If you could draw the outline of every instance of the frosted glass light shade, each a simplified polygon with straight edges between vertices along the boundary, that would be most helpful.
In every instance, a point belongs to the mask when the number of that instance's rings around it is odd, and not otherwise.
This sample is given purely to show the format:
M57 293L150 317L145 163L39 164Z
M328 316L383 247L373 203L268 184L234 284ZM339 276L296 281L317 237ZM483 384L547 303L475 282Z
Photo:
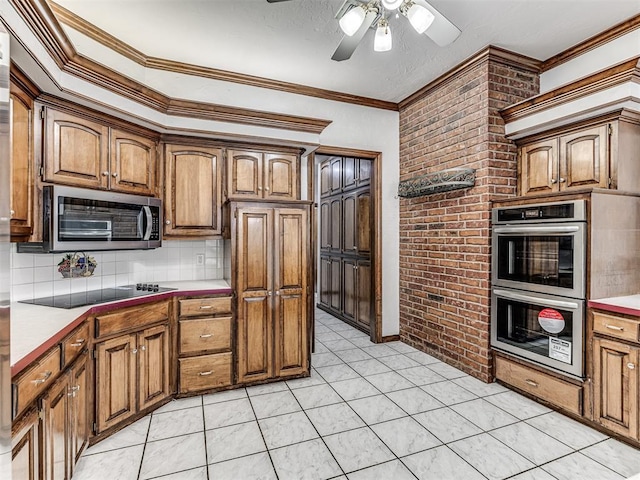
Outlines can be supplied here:
M349 36L353 36L356 33L363 23L366 15L366 13L362 6L358 6L350 9L339 21L340 27L345 34Z
M400 7L404 0L382 0L382 4L384 8L391 11L396 9Z
M382 22L384 23L379 24L376 31L374 39L374 51L382 52L391 50L392 46L392 39L391 32L390 28L386 22Z
M422 6L417 4L413 4L407 12L407 17L409 21L415 30L420 34L424 33L429 27L435 19L434 15L428 10Z

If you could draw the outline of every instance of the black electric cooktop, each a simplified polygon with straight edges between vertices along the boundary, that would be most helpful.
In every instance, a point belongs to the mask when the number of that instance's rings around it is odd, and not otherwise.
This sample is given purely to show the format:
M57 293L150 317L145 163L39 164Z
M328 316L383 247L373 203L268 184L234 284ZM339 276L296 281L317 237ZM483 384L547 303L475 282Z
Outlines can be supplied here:
M23 300L19 303L23 303L68 309L82 306L98 304L113 301L133 298L175 290L175 288L158 287L156 284L137 284L97 290L93 290L82 292L53 296L39 298L31 300Z

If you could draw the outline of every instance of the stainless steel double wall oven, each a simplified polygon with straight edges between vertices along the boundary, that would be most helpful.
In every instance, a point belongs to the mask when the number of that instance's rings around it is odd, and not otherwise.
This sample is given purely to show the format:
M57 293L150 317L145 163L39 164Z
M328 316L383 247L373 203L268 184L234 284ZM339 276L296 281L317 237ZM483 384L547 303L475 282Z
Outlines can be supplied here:
M578 377L583 377L583 332L584 328L586 248L587 232L586 204L584 200L493 208L492 213L493 232L492 239L492 307L491 340L493 348L511 353L559 371Z

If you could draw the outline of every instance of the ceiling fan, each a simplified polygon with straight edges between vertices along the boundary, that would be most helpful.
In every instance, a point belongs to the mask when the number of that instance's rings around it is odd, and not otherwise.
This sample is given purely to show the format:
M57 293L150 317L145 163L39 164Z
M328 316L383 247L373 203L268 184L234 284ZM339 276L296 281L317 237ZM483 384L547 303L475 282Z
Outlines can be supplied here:
M336 61L342 61L350 58L370 27L375 27L374 50L379 51L387 51L391 49L392 43L391 31L387 17L388 13L396 11L407 18L409 22L418 33L427 35L437 44L442 47L451 44L462 32L443 15L425 0L371 0L367 3L357 0L346 0L335 16L341 28L345 34L332 57ZM290 0L267 0L268 3L276 3Z

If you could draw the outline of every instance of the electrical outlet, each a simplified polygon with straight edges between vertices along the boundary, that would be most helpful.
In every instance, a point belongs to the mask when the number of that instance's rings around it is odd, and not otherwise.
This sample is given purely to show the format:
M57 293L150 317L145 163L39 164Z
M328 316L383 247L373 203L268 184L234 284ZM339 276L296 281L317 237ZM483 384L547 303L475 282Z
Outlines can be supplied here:
M205 259L204 254L196 254L196 265L200 266L204 265L205 261Z

